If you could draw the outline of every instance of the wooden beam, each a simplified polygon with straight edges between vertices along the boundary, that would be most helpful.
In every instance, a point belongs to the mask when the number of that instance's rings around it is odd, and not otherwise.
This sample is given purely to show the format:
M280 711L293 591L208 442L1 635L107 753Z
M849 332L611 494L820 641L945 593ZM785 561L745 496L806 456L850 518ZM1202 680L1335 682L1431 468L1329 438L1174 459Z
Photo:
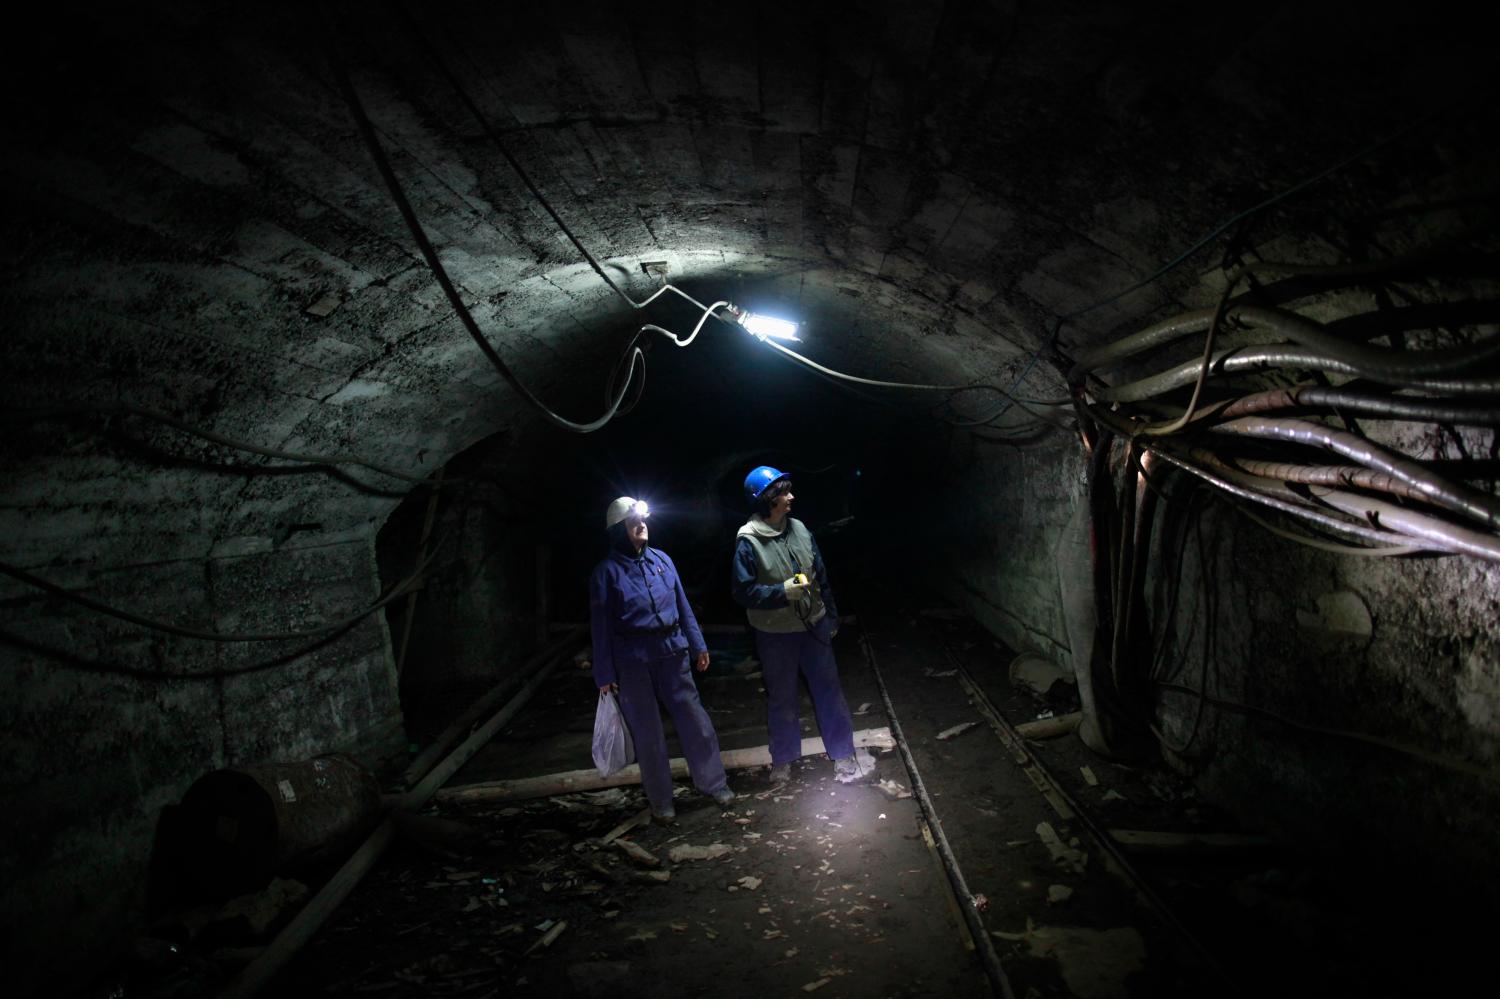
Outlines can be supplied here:
M1015 725L1015 732L1024 738L1035 740L1047 739L1071 733L1079 727L1083 716L1081 711Z
M220 992L218 999L249 999L265 987L316 933L358 883L373 867L396 836L396 820L388 813L365 841L286 927L281 930L267 947ZM425 805L439 788L521 709L555 668L569 647L563 645L564 653L553 657L492 717L439 764L414 788L397 799L396 807L415 811Z
M470 803L524 800L640 783L639 766L632 764L608 777L601 777L594 768L527 778L484 782L443 789L436 794L436 800L445 803ZM771 765L771 757L768 745L744 749L723 751L721 755L726 771ZM890 749L895 746L889 730L883 727L854 732L855 747ZM821 738L802 739L801 755L805 757L825 753ZM688 776L686 759L674 758L670 764L673 777Z
M402 785L409 788L424 777L439 759L472 731L476 723L495 708L535 670L543 667L572 648L581 636L582 626L573 626L551 644L543 648L478 699L456 719L414 759L403 774Z
M315 933L379 859L396 835L394 821L388 816L311 900L276 936L269 945L234 978L218 995L220 999L248 999L256 994L287 964Z

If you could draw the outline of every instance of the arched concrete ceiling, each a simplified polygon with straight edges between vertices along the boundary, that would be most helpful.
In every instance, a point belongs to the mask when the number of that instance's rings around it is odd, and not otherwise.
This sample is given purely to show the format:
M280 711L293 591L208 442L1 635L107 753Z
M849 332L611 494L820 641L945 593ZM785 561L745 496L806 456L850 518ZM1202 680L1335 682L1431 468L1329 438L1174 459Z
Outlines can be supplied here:
M211 8L185 4L63 16L13 63L5 146L8 406L132 403L268 447L353 454L423 475L472 442L502 430L535 428L536 416L481 358L434 283L359 137L328 60L345 64L417 214L489 340L528 385L574 419L596 416L604 373L636 320L599 280L495 148L495 132L578 236L634 294L650 291L642 261L668 260L672 278L710 299L726 288L796 310L815 325L819 360L878 378L1008 381L1045 337L1050 320L1133 282L1223 218L1396 130L1453 88L1431 70L1463 36L1437 37L1420 12L1389 22L1354 4L1294 5L1254 13L1183 3L976 3L568 5L459 4L404 13L400 4ZM13 469L3 519L7 558L25 565L199 557L259 549L304 522L329 537L367 532L394 502L322 475L208 476L192 462L261 461L135 421L128 434L181 460L146 462L87 420L30 426L6 443ZM1321 201L1380 200L1445 167L1424 140L1360 163L1320 193ZM1074 345L1172 305L1209 259L1091 316L1063 338ZM1057 395L1058 378L1044 363L1027 388ZM447 72L479 107L484 126L466 109ZM692 316L665 310L681 333ZM363 475L398 493L406 484Z

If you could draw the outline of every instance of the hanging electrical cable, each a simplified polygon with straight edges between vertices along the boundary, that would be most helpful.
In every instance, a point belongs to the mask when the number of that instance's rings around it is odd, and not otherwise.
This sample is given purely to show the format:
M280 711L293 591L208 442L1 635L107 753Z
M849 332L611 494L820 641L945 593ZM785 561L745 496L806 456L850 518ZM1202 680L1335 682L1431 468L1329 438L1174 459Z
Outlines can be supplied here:
M120 609L44 579L8 562L0 561L0 572L28 585L94 611L150 630L181 637L219 643L260 643L322 637L347 629L406 593L419 583L423 574L435 557L441 543L441 537L430 553L419 563L412 573L398 582L384 595L373 603L357 611L343 615L329 623L311 628L273 632L223 632L165 622Z
M398 3L398 10L426 56L488 139L497 150L537 203L584 258L595 273L631 309L643 309L668 291L688 301L704 313L698 327L710 314L728 324L716 311L722 306L741 319L744 314L723 301L709 307L675 286L667 283L645 299L637 301L620 286L574 233L497 131L409 11ZM828 377L850 384L901 390L945 392L951 395L976 390L996 392L1033 415L1038 415L1027 406L1049 404L1014 399L1007 390L989 384L942 385L869 379L837 371L820 364L762 334L756 337L786 356ZM697 329L684 342L657 326L647 325L641 330L665 333L679 346L686 346L697 336ZM982 422L992 422L993 417Z
M357 457L291 451L258 445L202 428L157 410L122 403L93 405L79 404L12 410L0 410L0 419L9 422L39 422L65 419L80 415L131 416L153 421L206 441L234 449L277 459L317 466L363 468L400 480L426 486L434 485L429 475L412 473Z

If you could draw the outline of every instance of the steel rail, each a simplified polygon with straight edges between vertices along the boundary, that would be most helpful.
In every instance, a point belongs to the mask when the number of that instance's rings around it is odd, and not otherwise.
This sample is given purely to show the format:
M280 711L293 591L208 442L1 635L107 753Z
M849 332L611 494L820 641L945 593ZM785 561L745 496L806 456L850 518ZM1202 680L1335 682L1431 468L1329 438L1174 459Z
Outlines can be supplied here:
M990 936L979 916L975 899L968 888L957 860L952 851L935 808L927 792L919 770L906 740L872 647L868 630L862 628L859 640L862 652L877 682L893 736L909 777L914 795L931 831L936 848L983 967L994 993L1004 999L1015 999L1014 991L1002 967Z
M1243 994L1227 972L1190 929L1147 883L1108 834L1056 780L1022 737L988 697L969 671L947 645L938 643L970 700L1037 789L1064 821L1076 821L1095 844L1103 858L1106 869L1126 883L1139 901L1174 932L1225 990L1224 994L1237 995Z

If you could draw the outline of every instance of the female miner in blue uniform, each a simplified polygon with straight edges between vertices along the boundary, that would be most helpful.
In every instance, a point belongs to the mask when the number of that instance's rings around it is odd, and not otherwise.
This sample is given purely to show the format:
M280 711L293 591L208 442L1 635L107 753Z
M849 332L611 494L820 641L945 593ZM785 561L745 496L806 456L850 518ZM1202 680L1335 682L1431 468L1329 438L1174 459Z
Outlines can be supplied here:
M766 465L752 470L744 481L745 496L753 511L747 523L738 530L732 569L732 590L735 600L745 608L756 639L768 700L768 724L772 764L769 778L774 784L788 780L790 763L801 756L798 675L805 675L827 754L834 759L836 779L846 783L861 777L852 738L852 719L842 691L831 642L838 629L838 616L822 557L810 531L789 513L793 499L790 476Z
M675 815L669 757L658 701L671 713L695 786L722 806L735 799L728 787L716 733L702 705L689 670L689 655L700 673L709 666L709 654L671 558L648 545L647 504L622 496L608 506L605 521L612 550L593 570L589 587L594 679L600 691L615 690L634 742L643 785L653 813L660 821L671 821Z

